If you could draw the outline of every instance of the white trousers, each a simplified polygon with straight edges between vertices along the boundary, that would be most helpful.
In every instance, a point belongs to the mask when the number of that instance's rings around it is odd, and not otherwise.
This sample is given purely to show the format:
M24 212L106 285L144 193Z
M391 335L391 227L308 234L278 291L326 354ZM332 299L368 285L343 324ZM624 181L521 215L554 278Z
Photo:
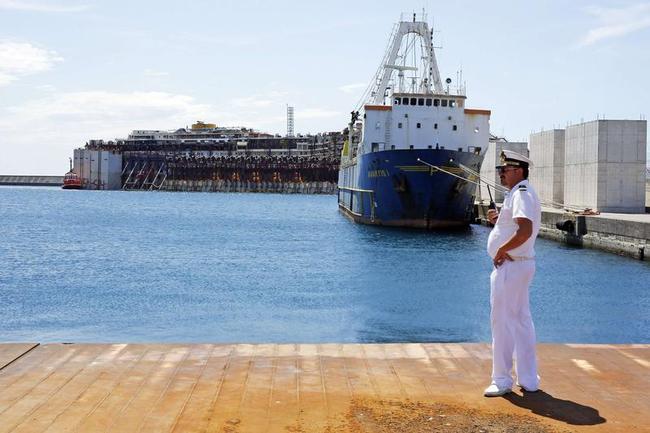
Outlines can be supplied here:
M518 383L528 389L537 389L539 384L535 347L536 337L529 305L529 287L535 272L535 260L510 261L506 260L503 265L494 269L491 275L491 322L493 359L492 380L497 386L510 388L513 384L512 373L513 355L516 359L516 372Z

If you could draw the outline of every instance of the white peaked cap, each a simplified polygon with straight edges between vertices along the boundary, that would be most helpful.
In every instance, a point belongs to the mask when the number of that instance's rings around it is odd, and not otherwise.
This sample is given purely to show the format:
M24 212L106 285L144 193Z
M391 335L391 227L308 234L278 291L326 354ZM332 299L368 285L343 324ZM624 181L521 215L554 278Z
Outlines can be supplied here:
M520 166L527 165L531 168L533 165L532 161L527 157L516 152L509 150L502 150L500 157L500 162L497 168L505 166Z

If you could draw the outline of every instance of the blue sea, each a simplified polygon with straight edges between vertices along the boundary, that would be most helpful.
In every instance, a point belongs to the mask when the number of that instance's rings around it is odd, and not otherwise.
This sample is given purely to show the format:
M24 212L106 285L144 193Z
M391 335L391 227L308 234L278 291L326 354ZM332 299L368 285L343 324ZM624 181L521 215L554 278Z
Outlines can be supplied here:
M355 225L338 212L335 196L211 193L65 191L57 188L0 187L0 341L75 342L462 342L489 341L489 275L492 266L485 249L489 229L477 225L461 233L432 233ZM537 241L537 271L531 290L531 306L540 342L620 343L650 343L650 263L588 249L580 249L541 239Z

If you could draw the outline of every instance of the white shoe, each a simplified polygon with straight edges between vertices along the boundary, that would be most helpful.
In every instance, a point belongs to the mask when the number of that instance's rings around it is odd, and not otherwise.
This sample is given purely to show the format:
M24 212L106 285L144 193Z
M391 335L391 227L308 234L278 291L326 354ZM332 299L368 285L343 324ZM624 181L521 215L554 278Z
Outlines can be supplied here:
M502 396L508 393L512 392L512 389L508 387L504 387L502 388L498 386L494 383L493 383L485 389L484 394L485 397L493 397Z

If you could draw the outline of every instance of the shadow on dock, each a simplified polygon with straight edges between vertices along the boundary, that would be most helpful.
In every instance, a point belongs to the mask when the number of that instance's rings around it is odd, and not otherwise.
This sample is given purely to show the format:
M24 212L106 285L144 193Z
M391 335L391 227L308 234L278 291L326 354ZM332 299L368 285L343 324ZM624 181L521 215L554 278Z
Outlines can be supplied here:
M515 393L509 393L503 397L516 406L530 410L534 414L570 424L571 425L593 425L602 424L607 421L605 418L601 417L597 409L568 400L559 399L541 390L533 393L524 391L522 396Z

